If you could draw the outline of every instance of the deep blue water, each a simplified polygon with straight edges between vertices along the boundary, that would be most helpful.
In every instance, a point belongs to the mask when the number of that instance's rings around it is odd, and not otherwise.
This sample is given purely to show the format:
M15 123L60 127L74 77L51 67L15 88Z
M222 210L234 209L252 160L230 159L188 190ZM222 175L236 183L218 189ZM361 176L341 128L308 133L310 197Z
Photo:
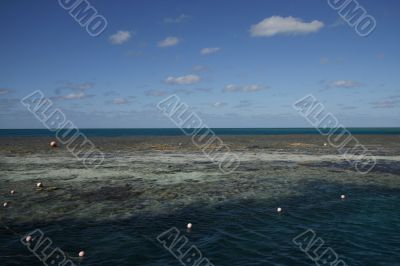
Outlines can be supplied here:
M98 128L94 129L80 129L80 131L89 137L92 136L105 137L128 136L174 136L185 135L179 128L142 128L138 129L134 128L121 128L105 129ZM315 128L213 128L212 130L218 135L275 135L298 134L320 134ZM45 129L0 129L0 136L53 136L55 132ZM390 135L400 135L400 128L347 128L353 134L358 134L365 135L369 134Z
M332 248L345 263L350 266L400 265L400 203L399 190L381 189L367 187L347 186L344 191L349 193L349 199L345 201L338 200L336 191L343 189L342 185L325 183L306 184L302 189L308 192L302 196L290 198L278 203L288 211L279 215L275 213L276 202L268 203L255 200L233 202L213 207L202 205L194 205L168 215L135 217L131 219L100 223L81 222L68 220L41 224L13 227L19 232L28 232L35 228L42 228L45 233L50 236L55 246L59 246L73 257L81 248L86 250L88 257L79 265L182 265L156 239L159 234L171 227L177 227L188 239L190 244L184 247L184 252L191 244L195 244L205 257L210 258L215 265L255 265L294 266L298 265L311 266L316 264L292 242L293 238L308 229L312 229L325 243L322 249ZM42 265L19 241L19 237L0 228L1 235L9 240L0 252L9 256L5 265ZM187 220L193 221L194 227L190 232L184 229ZM76 266L80 262L75 259Z

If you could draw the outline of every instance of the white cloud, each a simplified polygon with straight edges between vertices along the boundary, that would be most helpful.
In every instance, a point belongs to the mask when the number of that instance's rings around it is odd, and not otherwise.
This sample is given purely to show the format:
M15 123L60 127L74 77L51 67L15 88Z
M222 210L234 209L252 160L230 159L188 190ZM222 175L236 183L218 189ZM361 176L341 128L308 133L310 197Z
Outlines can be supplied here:
M331 87L342 88L353 88L360 87L362 84L360 82L349 80L335 80L337 81L333 81L329 84Z
M196 75L190 74L192 75L188 75L179 77L173 77L171 76L166 78L165 83L173 85L190 85L196 83L200 81L200 77Z
M394 95L396 96L392 96L383 100L381 100L369 103L374 107L372 108L393 108L400 107L400 95Z
M236 92L242 90L242 87L238 86L239 85L230 84L228 85L224 88L225 93L226 92Z
M266 89L267 89L267 87L262 85L254 84L243 86L233 84L229 84L222 90L225 92L250 92L248 93L260 91Z
M7 94L11 92L9 89L1 88L0 89L0 95L4 95Z
M259 85L255 84L251 85L249 85L244 87L244 91L247 92L256 92L267 88L264 86Z
M219 47L212 47L208 48L205 48L201 49L200 53L203 55L207 55L210 54L215 53L221 50Z
M175 93L185 94L202 93L209 93L213 90L212 89L208 88L196 88L192 89L184 88L179 88L172 91Z
M181 40L177 37L170 36L165 39L159 42L158 45L160 47L168 47L177 45L180 41Z
M61 96L62 99L69 100L81 99L87 97L87 95L83 92L80 92L76 93L71 93L64 96Z
M57 88L59 89L57 90L65 88L63 89L79 90L83 90L90 89L95 87L95 84L91 82L76 83L70 82L62 82L60 86Z
M123 31L121 30L116 33L110 36L109 39L112 44L121 44L129 40L131 36L131 33L128 31Z
M222 107L228 105L226 103L222 102L216 102L211 105L214 107Z
M166 23L171 23L178 24L184 21L189 18L190 18L190 16L183 14L179 15L178 17L174 18L165 18L164 21Z
M90 82L84 82L86 83L75 84L75 88L77 89L84 90L94 88L94 83Z
M322 21L315 20L311 22L304 22L300 19L289 16L290 17L271 16L273 17L266 18L257 24L251 26L250 30L251 36L256 37L270 37L279 34L293 35L300 34L305 34L309 33L316 32L321 29L324 25Z
M66 81L60 83L62 84L57 88L55 89L55 93L60 96L58 96L52 97L56 100L64 99L65 100L72 100L85 98L95 96L92 94L89 95L85 93L86 91L95 87L95 84L91 82L76 83L70 82L64 82ZM65 90L67 90L70 94L62 95Z
M115 98L114 100L113 98L113 103L117 105L129 104L128 103L130 102L125 98Z

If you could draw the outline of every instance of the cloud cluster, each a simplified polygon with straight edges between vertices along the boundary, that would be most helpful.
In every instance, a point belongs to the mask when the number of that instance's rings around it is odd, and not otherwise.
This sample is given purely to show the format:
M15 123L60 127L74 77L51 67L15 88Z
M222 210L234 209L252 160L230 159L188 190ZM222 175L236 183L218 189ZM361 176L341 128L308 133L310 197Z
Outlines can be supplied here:
M221 50L221 48L217 47L208 47L210 48L205 48L201 49L200 53L203 55L207 55L210 54L215 53Z
M95 96L91 94L87 94L86 91L95 87L95 84L91 82L76 83L72 82L62 82L60 86L56 88L55 92L60 96L61 92L66 90L70 92L69 93L61 96L53 97L53 99L58 100L77 100L90 97L91 97Z
M246 92L250 93L252 92L256 92L267 89L269 87L257 84L252 84L244 86L232 84L230 84L226 86L225 87L223 90L225 92Z
M94 95L87 95L85 92L81 91L82 92L72 93L62 96L58 97L59 99L70 100L74 100L81 99L93 96Z
M181 40L177 37L169 36L168 37L158 43L158 46L161 47L169 47L177 45L180 41Z
M174 93L183 94L191 94L200 92L205 93L211 93L212 91L212 89L208 88L198 88L192 89L182 88L178 88L173 91Z
M91 82L76 83L70 82L62 82L58 89L63 89L61 88L76 90L84 90L94 88L95 84Z
M131 35L132 34L128 31L123 31L121 30L116 33L110 36L109 39L112 44L121 44L126 42L130 39Z
M350 80L336 80L329 83L330 88L331 87L340 88L354 88L361 87L362 85L362 83L356 81Z
M290 35L306 34L319 31L324 25L324 23L320 21L316 20L309 22L304 22L298 18L291 17L271 16L273 17L266 18L260 22L256 24L251 26L250 31L251 36L256 37L269 37L274 36L279 34Z
M174 93L179 94L184 94L188 95L196 93L211 93L212 91L212 89L208 88L178 88L176 89L171 91L159 90L149 90L145 91L145 95L147 96L154 97L158 97L165 96L168 94Z
M369 103L371 104L373 108L387 108L387 109L391 108L400 107L400 95L396 95L386 99L373 102Z
M0 95L3 95L8 94L12 91L10 89L2 88L0 88Z
M196 75L191 74L189 75L177 77L170 76L165 79L165 83L172 85L189 85L197 83L200 81L200 77Z

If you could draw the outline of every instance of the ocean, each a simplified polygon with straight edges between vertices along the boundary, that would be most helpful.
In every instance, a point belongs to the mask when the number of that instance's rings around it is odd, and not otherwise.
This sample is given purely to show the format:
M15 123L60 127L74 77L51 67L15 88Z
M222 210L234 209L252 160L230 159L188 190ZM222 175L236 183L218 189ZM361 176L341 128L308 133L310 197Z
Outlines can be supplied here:
M94 136L112 137L121 136L177 136L184 135L181 129L177 128L98 128L90 128L85 129L80 129L80 131L89 137ZM319 134L318 130L314 128L212 128L213 132L218 135L278 135L301 134ZM0 136L46 136L51 137L55 133L47 129L0 129ZM370 134L377 134L400 135L400 127L393 127L391 128L346 128L353 134L361 134L365 135Z
M261 129L212 129L239 159L241 164L233 171L225 173L178 129L82 129L83 133L104 153L106 159L96 168L88 168L63 145L52 149L48 143L55 139L53 132L42 129L26 130L22 129L0 130L0 265L50 265L53 258L44 256L57 247L72 265L256 265L330 265L334 260L336 265L400 265L400 128L349 128L351 132L376 160L376 165L366 174L359 173L337 148L327 143L327 136L320 135L315 129L303 128ZM36 235L39 231L52 242L46 252L44 245L34 247L39 239L28 245L24 240L27 235ZM84 259L78 257L79 251L85 251ZM192 229L187 229L187 223L192 223ZM37 189L38 181L44 185Z

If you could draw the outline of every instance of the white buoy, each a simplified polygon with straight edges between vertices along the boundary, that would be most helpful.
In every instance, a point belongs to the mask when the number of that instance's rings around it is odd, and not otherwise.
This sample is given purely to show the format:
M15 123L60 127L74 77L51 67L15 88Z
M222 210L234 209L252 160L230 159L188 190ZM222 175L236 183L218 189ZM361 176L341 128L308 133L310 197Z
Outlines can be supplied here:
M42 188L43 186L42 182L38 182L36 185L37 188Z
M32 239L32 237L30 236L28 236L25 238L26 242L30 242Z
M51 141L50 144L50 146L54 148L54 147L58 147L58 145L56 141Z
M191 229L192 227L192 223L188 223L187 226L188 229Z
M78 255L80 256L78 257L84 257L85 256L85 252L84 251L80 251Z
M282 212L282 208L280 207L278 207L277 210L278 213Z
M4 207L8 207L9 203L8 202L4 202L3 205Z
M341 199L345 199L346 197L343 193L341 196Z
M16 191L15 190L11 190L10 193L12 195L16 193Z

